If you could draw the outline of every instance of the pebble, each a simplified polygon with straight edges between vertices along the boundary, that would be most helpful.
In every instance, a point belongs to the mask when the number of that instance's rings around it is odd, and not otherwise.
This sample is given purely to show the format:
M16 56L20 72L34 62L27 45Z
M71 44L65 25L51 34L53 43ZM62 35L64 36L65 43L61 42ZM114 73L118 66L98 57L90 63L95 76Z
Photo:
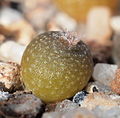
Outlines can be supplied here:
M57 103L57 102L53 103L46 104L45 112L51 112L55 111L55 110Z
M58 112L56 112L44 113L42 118L97 118L93 113L85 108L80 108L79 106L79 108L72 110L69 111L64 113Z
M45 29L46 25L46 24L48 21L53 15L54 13L55 15L55 8L53 6L49 5L46 7L45 6L41 7L42 6L37 4L37 7L35 8L30 9L32 8L29 9L27 6L24 6L26 4L23 5L24 7L24 11L25 15L30 22L35 28L36 29L39 31L39 30L42 31L47 30Z
M110 21L111 21L110 24L112 28L115 32L119 32L120 34L120 16L113 16Z
M120 45L120 39L119 41L120 37L120 16L115 16L111 18L111 20L110 24L114 32L113 41L113 52L112 50L113 54L112 56L114 61L120 68L120 49L119 51Z
M115 16L111 18L111 20L110 24L114 32L113 41L113 58L115 63L119 66L120 66L120 53L119 49L120 45L120 39L119 41L120 37L120 16Z
M57 13L57 14L54 19L54 22L57 22L55 23L63 29L61 30L65 30L66 29L70 31L74 31L75 30L77 26L77 22L72 18L66 14L61 12Z
M109 43L110 43L110 38L112 34L112 31L110 27L110 23L111 13L109 8L107 7L94 7L93 10L92 8L88 14L87 21L86 25L87 23L86 29L87 27L86 36L89 40L94 40L99 43L105 45Z
M79 105L69 100L65 100L61 102L56 105L55 111L60 112L64 112L62 113L67 112L69 111L72 110L79 108Z
M62 118L97 118L92 112L85 108L80 108L67 112L65 115L64 113Z
M15 62L19 64L21 63L21 59L24 51L26 47L26 46L21 45L13 41L8 41L4 42L1 46L0 44L0 59L2 60L11 61Z
M115 108L111 108L111 109L106 111L102 116L102 118L120 118L120 107L113 107Z
M3 90L13 92L14 91L23 89L22 83L20 79L20 66L18 64L11 62L5 62L7 63L3 62L0 62L0 84L1 82L0 89Z
M10 95L8 92L0 91L0 101L7 100L9 100L7 99L11 96Z
M2 42L5 41L5 36L2 34L0 34L0 43L4 43Z
M15 42L19 42L17 43L27 46L32 40L35 35L35 31L31 24L27 21L25 19L21 19L23 20L20 20L12 24L7 27L12 33L13 31L13 36L16 38L12 38L17 41Z
M109 96L110 98L119 102L120 102L120 95L116 94L110 94ZM120 106L120 105L119 104L119 106Z
M90 110L91 110L98 106L106 108L104 109L107 110L113 107L118 107L119 103L117 100L113 99L108 95L101 92L102 93L98 92L100 93L96 92L94 93L88 94L88 95L81 104L81 107L84 107Z
M92 110L94 114L98 116L98 118L120 118L120 107L114 107L108 110L104 110L104 108L102 107L97 107L93 110Z
M118 94L120 94L120 69L117 69L114 80L112 80L111 84L110 88L111 86L112 91Z
M86 108L80 107L76 109L68 111L69 112L63 112L65 113L59 112L48 112L43 114L42 118L120 118L120 107L113 107L109 109L108 108L107 110L105 106L96 106L94 109L90 110Z
M19 11L18 13L18 11L13 9L9 7L2 7L2 9L0 11L0 24L4 25L8 25L13 23L17 21L22 19L23 17Z
M120 45L120 39L119 41L120 37L120 33L118 32L116 32L113 38L113 47L112 56L115 64L116 63L120 68L120 49L119 51Z
M113 45L111 44L106 43L109 45L104 45L99 43L95 41L91 41L93 40L89 41L86 42L89 47L90 48L94 63L94 64L101 63L107 63L111 61L112 53Z
M40 117L44 111L45 106L43 102L32 94L24 92L18 92L10 96L8 100L3 100L5 101L0 102L0 118L36 118L36 117L40 118Z
M86 87L86 91L89 93L97 92L110 93L111 91L110 87L109 86L105 86L105 85L97 81L93 82L89 82L89 83ZM93 90L95 86L96 90L96 91Z
M100 91L98 86L93 82L92 82L88 83L88 85L86 86L86 90L88 93L99 92Z
M97 64L96 64L94 68L93 75L92 75L95 81L97 81L103 84L103 85L110 86L110 82L115 78L115 73L118 67L117 65L112 65L103 63L99 63Z
M42 118L62 118L62 113L60 112L47 112L43 114Z
M76 93L76 94L73 98L73 102L79 104L80 106L82 102L87 95L88 93L84 91L83 91Z

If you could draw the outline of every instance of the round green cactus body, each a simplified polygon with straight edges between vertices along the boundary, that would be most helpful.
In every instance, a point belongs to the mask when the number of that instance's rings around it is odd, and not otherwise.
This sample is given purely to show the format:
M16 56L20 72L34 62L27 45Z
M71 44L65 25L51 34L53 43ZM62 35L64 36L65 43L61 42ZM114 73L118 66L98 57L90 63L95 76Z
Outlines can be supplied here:
M40 98L45 102L54 102L62 100L71 97L77 92L81 90L85 87L89 80L93 70L93 63L92 58L90 52L88 48L83 42L79 40L79 37L73 35L67 32L57 31L51 31L36 36L34 40L29 44L25 51L23 56L21 65L22 67L22 78L24 82L27 89L32 90L34 94Z

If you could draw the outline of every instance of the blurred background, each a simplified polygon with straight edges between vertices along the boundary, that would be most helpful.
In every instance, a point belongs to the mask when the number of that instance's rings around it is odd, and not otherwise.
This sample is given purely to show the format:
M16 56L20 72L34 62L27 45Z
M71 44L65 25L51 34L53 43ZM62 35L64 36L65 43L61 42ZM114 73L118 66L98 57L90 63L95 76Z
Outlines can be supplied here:
M22 55L24 51L24 50L29 43L37 33L41 33L47 31L62 31L60 30L76 32L81 36L81 40L84 40L90 47L91 48L95 63L97 62L118 63L119 65L120 56L119 52L120 28L120 7L119 5L120 1L119 0L0 0L0 56L0 60L9 60L14 61L18 63L20 63Z

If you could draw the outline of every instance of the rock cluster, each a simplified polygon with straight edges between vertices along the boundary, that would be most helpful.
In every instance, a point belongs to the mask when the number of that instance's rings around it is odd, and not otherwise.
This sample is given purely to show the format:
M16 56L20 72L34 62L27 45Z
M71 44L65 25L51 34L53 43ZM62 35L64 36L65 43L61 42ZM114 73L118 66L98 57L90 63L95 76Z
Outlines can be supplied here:
M7 100L4 100L0 102L0 118L2 117L3 118L36 118L38 116L40 117L44 111L45 106L43 102L32 94L31 93L23 92L19 92L12 94L11 96L11 93Z

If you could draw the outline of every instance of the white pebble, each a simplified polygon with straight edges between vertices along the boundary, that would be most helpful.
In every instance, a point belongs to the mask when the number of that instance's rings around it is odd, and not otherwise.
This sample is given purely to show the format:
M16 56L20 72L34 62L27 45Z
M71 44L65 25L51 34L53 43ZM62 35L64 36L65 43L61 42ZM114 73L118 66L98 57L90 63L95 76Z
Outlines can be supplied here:
M115 32L120 32L120 16L115 16L111 18L111 20L110 24L112 28Z
M77 25L76 21L67 15L61 12L62 13L58 13L55 19L55 22L60 26L69 30L70 31L72 31L76 29Z
M4 43L0 46L0 57L1 57L7 60L7 61L11 61L15 62L19 64L21 63L21 59L24 51L26 47L19 44L13 41L8 41Z
M8 25L17 21L23 18L20 12L17 11L8 7L3 7L0 12L0 24L7 25Z
M107 64L101 63L103 64L96 64L95 68L94 66L94 71L92 77L93 75L94 80L95 80L105 85L109 86L110 82L115 78L115 73L118 67L117 65L113 65Z

